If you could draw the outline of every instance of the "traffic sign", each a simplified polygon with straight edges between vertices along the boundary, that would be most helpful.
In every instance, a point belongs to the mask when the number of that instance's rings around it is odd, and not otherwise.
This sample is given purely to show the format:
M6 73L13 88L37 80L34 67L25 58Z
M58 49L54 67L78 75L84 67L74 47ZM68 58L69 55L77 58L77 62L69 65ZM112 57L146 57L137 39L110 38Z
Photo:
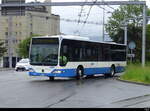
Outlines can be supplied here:
M131 49L132 50L136 48L136 46L135 42L131 41L128 46L130 50Z

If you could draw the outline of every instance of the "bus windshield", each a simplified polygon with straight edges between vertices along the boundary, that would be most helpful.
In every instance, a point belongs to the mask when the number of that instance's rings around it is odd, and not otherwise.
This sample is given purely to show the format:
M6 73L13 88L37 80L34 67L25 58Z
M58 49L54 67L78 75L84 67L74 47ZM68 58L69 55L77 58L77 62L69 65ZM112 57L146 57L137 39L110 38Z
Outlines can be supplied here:
M30 64L33 65L39 65L52 66L56 66L58 63L58 49L59 45L58 43L58 39L54 39L48 38L50 39L45 38L47 39L43 38L44 39L40 38L40 39L35 38L31 40L33 41L32 42L30 56Z

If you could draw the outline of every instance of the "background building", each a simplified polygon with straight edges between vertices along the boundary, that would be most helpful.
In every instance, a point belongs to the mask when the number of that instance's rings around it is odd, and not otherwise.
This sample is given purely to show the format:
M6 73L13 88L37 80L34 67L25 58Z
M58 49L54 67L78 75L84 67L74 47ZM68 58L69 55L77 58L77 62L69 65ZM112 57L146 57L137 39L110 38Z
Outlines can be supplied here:
M30 36L35 34L42 35L55 35L60 34L60 19L59 15L55 15L51 13L51 8L50 6L44 7L46 6L37 6L35 7L26 7L25 16L12 16L12 22L11 26L12 34L12 46L11 46L13 50L12 49L12 54L13 58L12 59L13 67L14 67L19 58L16 52L17 50L18 45L20 42L21 41ZM6 46L7 48L8 46L8 35L9 17L0 15L0 39L4 41ZM7 67L9 66L8 57L8 51L5 56L0 60L0 67ZM45 2L49 2L52 0L45 0ZM12 1L14 0L10 0Z

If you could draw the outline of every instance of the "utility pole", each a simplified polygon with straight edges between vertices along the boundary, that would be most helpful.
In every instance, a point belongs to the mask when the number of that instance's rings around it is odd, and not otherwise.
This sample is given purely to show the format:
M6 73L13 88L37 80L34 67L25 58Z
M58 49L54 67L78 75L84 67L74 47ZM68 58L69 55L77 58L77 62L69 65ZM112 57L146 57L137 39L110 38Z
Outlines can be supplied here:
M127 39L127 21L125 19L124 28L124 43L126 46L126 58L128 54L128 50Z
M145 56L146 42L146 5L143 5L143 26L142 39L142 67L145 67Z
M103 11L103 25L102 29L103 27L102 32L102 37L103 35L102 39L104 40L101 41L105 41L105 32L104 28L106 27L104 27L105 21L105 12L104 8L105 10L105 6L104 4ZM104 0L101 1L104 2Z
M13 51L12 46L12 31L13 33L12 28L12 21L13 17L11 16L12 15L8 16L8 52L9 64L9 68L12 68L12 58L13 52L12 49Z
M127 45L127 21L125 21L124 28L124 44Z

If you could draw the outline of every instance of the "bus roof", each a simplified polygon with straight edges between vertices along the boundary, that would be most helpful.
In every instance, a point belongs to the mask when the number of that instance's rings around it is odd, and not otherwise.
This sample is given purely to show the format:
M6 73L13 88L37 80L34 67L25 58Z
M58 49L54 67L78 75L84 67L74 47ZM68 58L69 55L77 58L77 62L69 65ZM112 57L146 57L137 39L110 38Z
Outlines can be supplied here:
M56 35L52 36L46 35L48 36L42 36L32 37L35 38L60 38L64 39L77 40L83 41L92 42L100 43L109 44L120 45L127 46L125 44L121 44L114 42L105 42L93 40L89 39L91 38L79 36L69 35Z

